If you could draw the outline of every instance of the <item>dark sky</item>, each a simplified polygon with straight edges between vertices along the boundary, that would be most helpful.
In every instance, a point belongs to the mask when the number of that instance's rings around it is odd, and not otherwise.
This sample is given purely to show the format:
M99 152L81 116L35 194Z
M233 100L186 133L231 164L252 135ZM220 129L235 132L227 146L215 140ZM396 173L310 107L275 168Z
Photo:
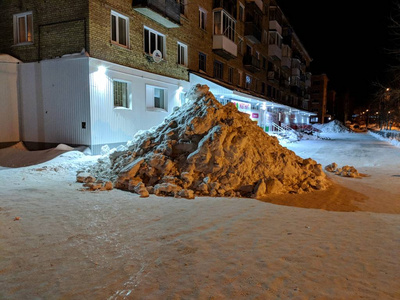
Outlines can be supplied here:
M347 89L358 105L366 102L373 91L374 82L384 83L389 63L387 51L391 44L389 32L390 17L394 12L394 0L381 0L373 2L359 1L307 0L303 1L295 0L281 0L277 2L288 19L294 30L313 60L311 64L311 73L316 74L326 73L330 81L330 88L334 89L339 93L344 93ZM352 3L357 2L357 6Z

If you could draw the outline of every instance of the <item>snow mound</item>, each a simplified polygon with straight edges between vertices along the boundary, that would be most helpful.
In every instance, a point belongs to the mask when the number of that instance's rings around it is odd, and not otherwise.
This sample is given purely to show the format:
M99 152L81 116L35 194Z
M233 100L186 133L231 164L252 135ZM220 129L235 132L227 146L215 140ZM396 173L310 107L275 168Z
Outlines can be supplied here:
M108 156L104 156L88 172L103 181L111 180L116 188L144 194L144 188L150 193L190 198L196 195L249 197L260 198L269 194L300 193L323 189L328 186L328 180L320 165L310 158L302 159L292 151L280 145L277 138L268 135L244 113L239 112L231 102L224 106L217 101L206 85L196 85L186 95L188 101L165 119L163 123L148 130L138 132L122 151L115 151Z
M365 177L365 175L364 174L360 174L357 169L356 169L352 166L350 166L346 165L341 168L338 168L338 165L334 162L325 167L325 169L326 171L334 173L339 176L344 177L358 178Z
M344 125L343 124L343 123L337 120L334 120L330 122L325 124L313 124L313 127L317 128L319 130L323 133L349 133L352 131Z

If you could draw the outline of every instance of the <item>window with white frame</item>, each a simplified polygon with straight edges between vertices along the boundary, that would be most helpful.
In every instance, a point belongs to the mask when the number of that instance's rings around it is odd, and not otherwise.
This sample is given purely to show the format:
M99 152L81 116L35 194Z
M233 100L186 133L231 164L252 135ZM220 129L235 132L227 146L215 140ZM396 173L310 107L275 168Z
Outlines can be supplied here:
M128 87L129 89L129 83L125 81L117 80L113 80L113 91L114 107L117 108L129 108L130 106L129 92Z
M168 109L167 104L168 100L167 93L167 89L162 87L156 86L146 85L146 103L147 109L152 110L163 110L167 111Z
M282 37L278 32L274 31L270 31L269 34L269 45L277 45L280 49L282 45Z
M204 9L200 7L199 10L199 27L204 30L206 30L207 13L208 12Z
M152 55L155 50L159 50L162 54L163 58L165 58L165 35L164 35L153 30L147 27L144 27L144 52L149 54Z
M188 54L187 45L184 44L180 42L178 42L178 55L177 60L178 64L185 66L189 65L188 64Z
M235 20L228 15L224 10L219 10L221 11L214 11L214 35L224 35L230 39L230 40L234 41L235 33L235 28L236 24Z
M129 18L125 16L114 11L111 11L111 39L113 43L123 46L128 47L129 41Z
M245 12L245 7L240 1L239 4L239 18L237 18L241 21L244 21L244 15L245 17L244 10Z
M33 42L33 17L32 12L24 12L26 13L17 14L13 16L14 30L14 44L31 43Z

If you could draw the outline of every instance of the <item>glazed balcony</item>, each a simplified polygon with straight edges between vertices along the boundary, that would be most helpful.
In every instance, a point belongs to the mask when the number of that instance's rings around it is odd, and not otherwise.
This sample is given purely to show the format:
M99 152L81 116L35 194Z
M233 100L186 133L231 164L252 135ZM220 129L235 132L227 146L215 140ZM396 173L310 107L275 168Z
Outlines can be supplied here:
M237 46L234 42L224 35L213 35L213 52L226 59L229 60L237 57Z
M260 71L260 60L258 59L254 56L249 54L245 54L243 58L243 64L244 68L253 73Z
M181 8L179 3L174 0L132 0L132 6L134 10L144 15L167 28L176 28L180 26L180 18Z

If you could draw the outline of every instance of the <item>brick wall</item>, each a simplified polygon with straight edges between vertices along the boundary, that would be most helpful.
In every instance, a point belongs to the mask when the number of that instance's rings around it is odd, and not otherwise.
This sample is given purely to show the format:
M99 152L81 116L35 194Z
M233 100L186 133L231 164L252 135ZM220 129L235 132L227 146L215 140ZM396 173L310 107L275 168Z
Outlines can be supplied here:
M9 0L0 2L0 10L2 13L0 20L0 27L2 30L0 37L0 53L5 53L13 56L25 62L30 62L76 52L80 52L87 44L88 38L84 35L87 31L88 3L85 1L65 0L61 1L55 0ZM32 11L33 21L33 42L22 45L14 45L14 33L13 15L29 11Z

